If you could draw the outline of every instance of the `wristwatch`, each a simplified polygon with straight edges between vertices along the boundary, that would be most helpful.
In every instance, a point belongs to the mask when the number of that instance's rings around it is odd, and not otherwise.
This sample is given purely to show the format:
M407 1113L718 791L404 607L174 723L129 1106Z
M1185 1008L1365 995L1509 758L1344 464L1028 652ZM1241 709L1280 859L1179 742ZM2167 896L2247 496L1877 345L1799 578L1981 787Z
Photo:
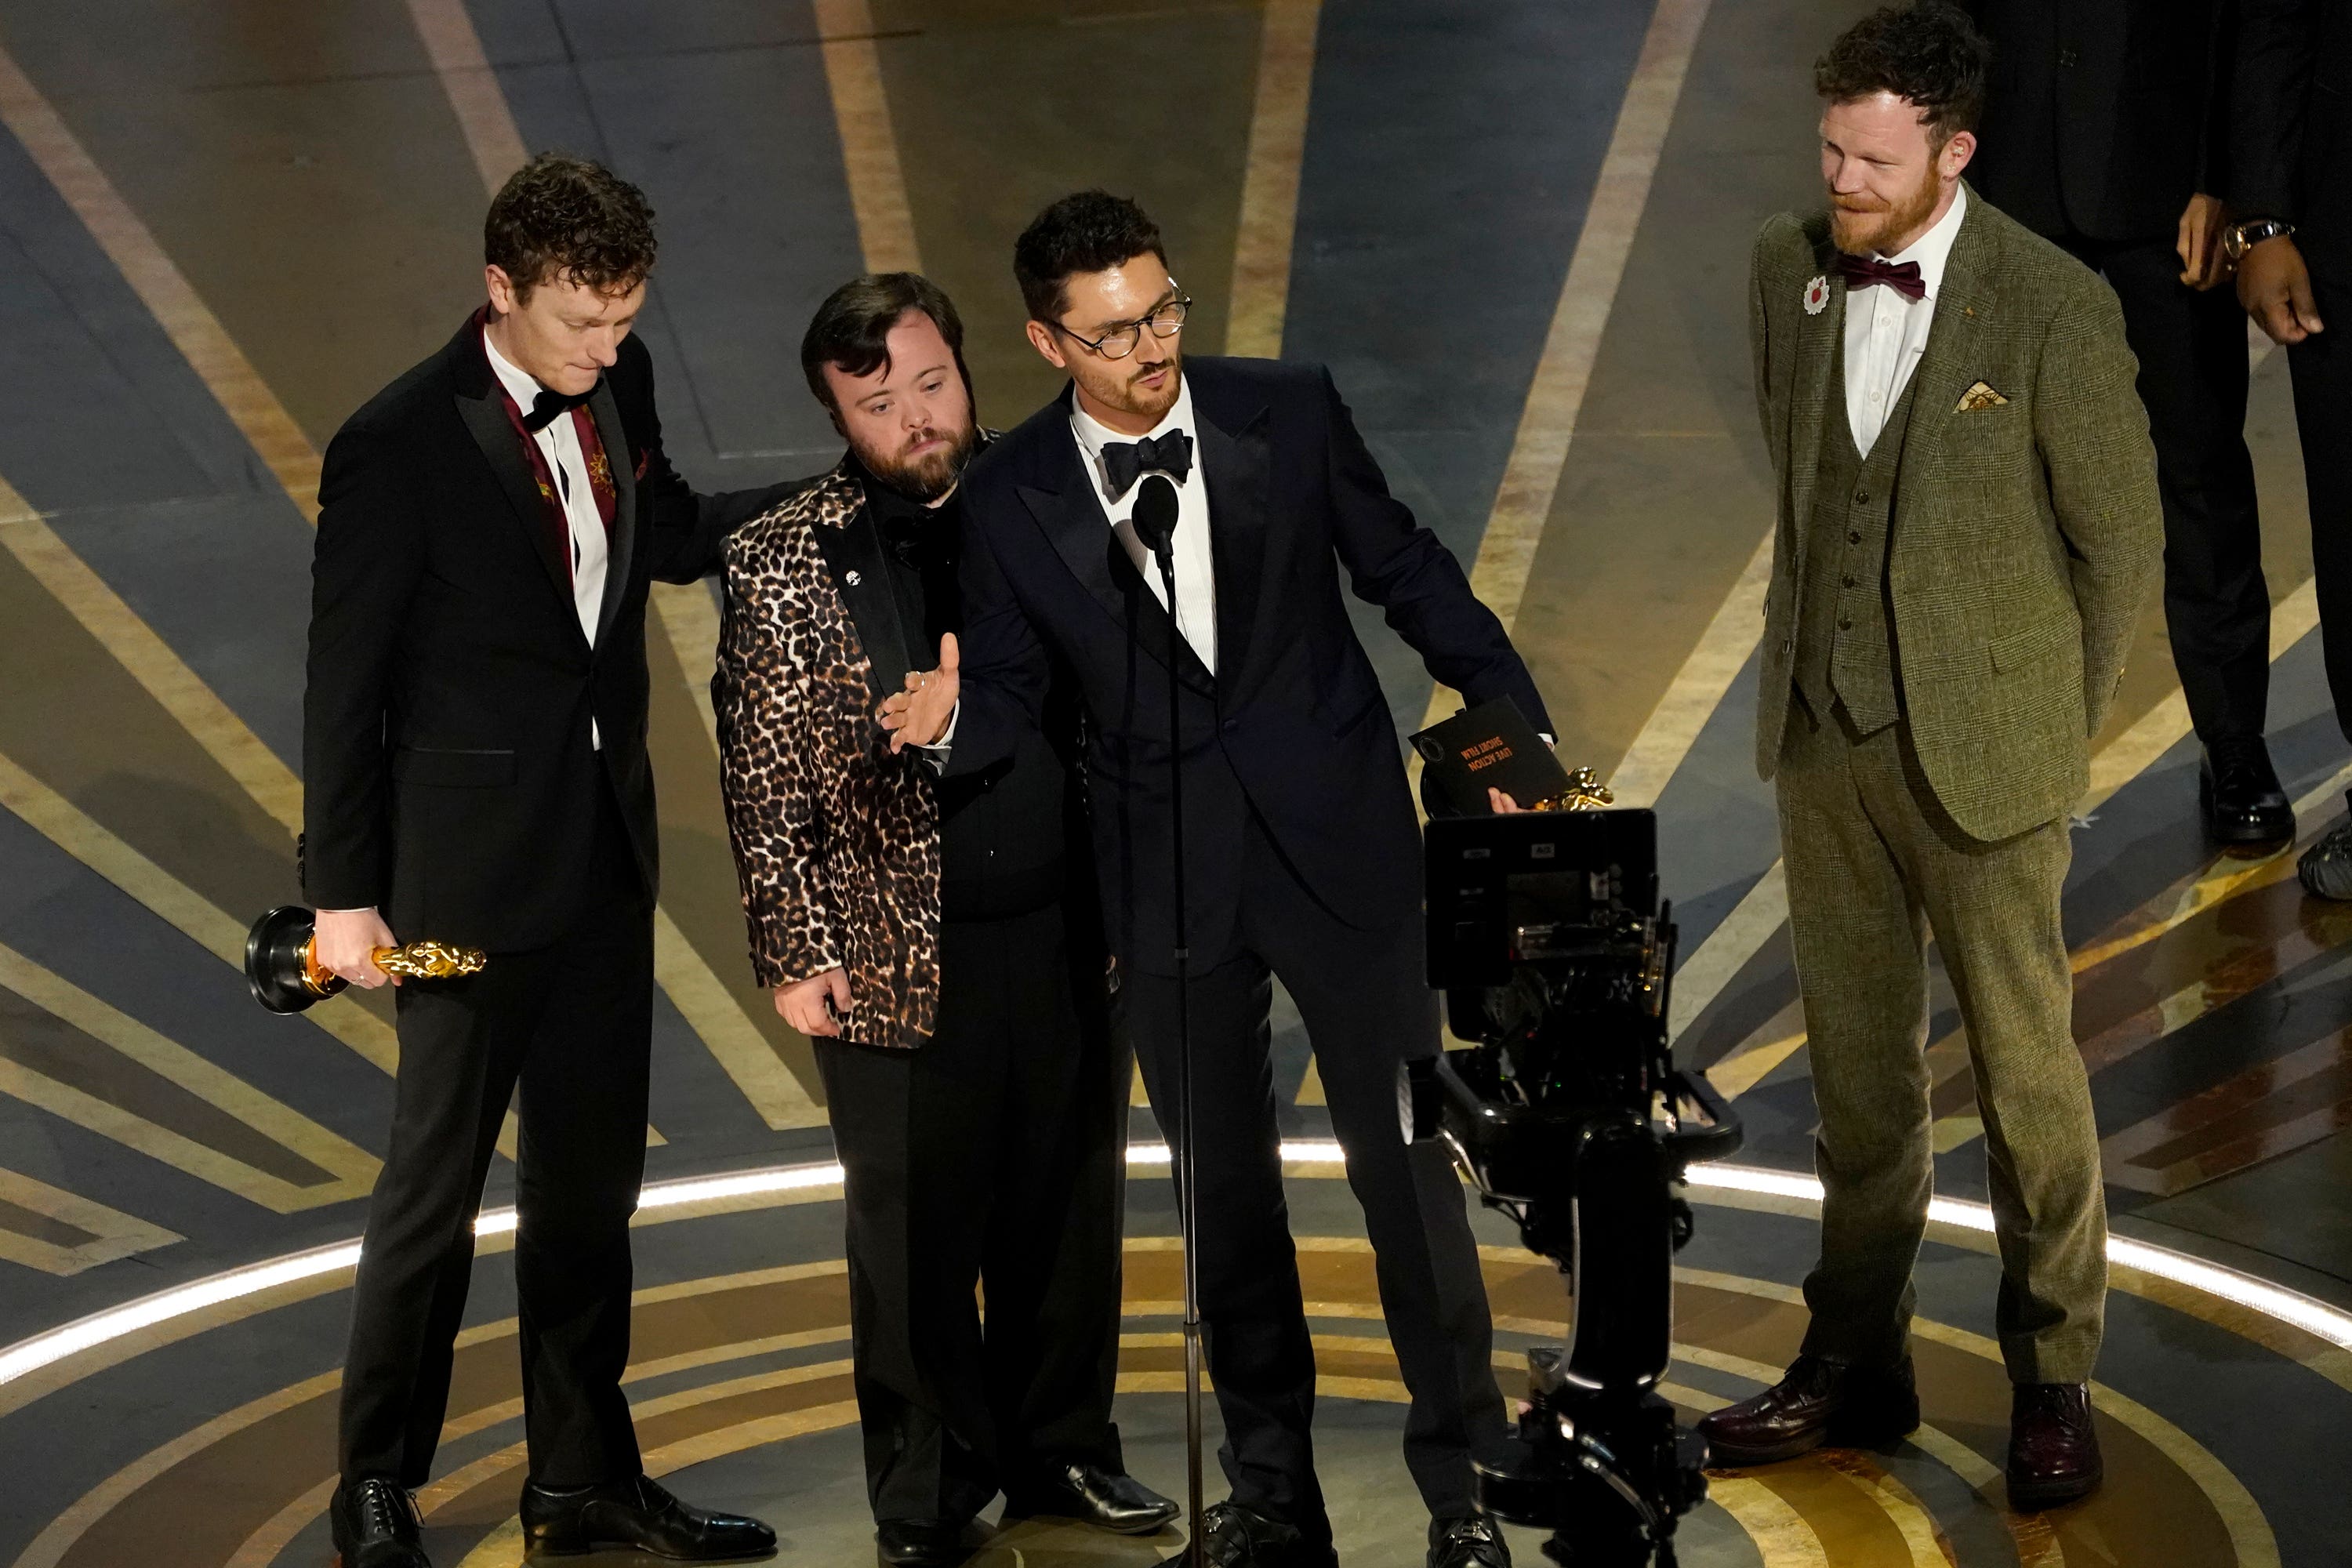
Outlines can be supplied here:
M2231 263L2239 262L2250 247L2265 240L2292 235L2295 231L2294 226L2283 220L2273 218L2259 218L2238 223L2226 229L2223 237L2224 253Z

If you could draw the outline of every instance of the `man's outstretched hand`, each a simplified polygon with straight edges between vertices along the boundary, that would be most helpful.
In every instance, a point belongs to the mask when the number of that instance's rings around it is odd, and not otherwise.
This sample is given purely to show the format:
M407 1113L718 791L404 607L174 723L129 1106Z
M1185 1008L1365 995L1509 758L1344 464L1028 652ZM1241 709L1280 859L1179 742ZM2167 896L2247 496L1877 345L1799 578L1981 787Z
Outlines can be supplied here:
M890 747L895 753L909 744L925 745L936 743L948 728L960 697L959 648L953 633L940 637L939 666L929 672L908 672L905 689L885 700L877 719L882 728L891 733Z

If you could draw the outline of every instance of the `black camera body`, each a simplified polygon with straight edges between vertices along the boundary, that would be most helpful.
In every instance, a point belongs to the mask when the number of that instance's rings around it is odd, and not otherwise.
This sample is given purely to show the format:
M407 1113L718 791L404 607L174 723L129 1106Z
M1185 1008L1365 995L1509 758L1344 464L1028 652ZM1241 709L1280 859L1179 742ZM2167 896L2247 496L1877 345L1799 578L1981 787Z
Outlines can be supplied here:
M1671 1360L1673 1254L1691 1237L1694 1217L1679 1189L1688 1164L1733 1153L1742 1139L1738 1119L1702 1079L1674 1069L1666 1035L1675 930L1657 898L1654 814L1626 809L1432 819L1425 842L1429 982L1445 994L1452 1032L1479 1043L1415 1066L1412 1087L1414 1137L1442 1137L1486 1204L1516 1220L1527 1246L1560 1267L1573 1300L1572 1329L1564 1344L1530 1352L1529 1405L1509 1450L1479 1459L1481 1506L1496 1517L1554 1530L1545 1552L1558 1563L1672 1566L1675 1522L1706 1496L1704 1445L1655 1391Z

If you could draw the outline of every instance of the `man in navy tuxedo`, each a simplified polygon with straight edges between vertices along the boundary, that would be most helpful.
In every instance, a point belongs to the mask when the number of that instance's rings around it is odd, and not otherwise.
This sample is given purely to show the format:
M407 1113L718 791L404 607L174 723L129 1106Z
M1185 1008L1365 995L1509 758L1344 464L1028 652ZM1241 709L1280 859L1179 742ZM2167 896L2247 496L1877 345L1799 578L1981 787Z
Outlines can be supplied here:
M1431 1568L1501 1568L1509 1559L1498 1531L1475 1512L1471 1448L1503 1431L1488 1315L1461 1190L1441 1147L1408 1145L1396 1110L1402 1066L1439 1049L1436 1001L1423 982L1419 835L1389 705L1347 616L1340 574L1422 655L1433 676L1475 702L1507 695L1547 731L1541 700L1498 619L1474 597L1457 561L1390 492L1326 371L1317 366L1180 354L1189 300L1171 277L1160 231L1133 202L1089 191L1054 203L1027 228L1014 251L1031 342L1072 384L977 460L966 479L965 632L919 689L891 700L898 742L943 746L950 776L990 765L1036 723L1053 668L1066 666L1083 699L1093 832L1123 1015L1161 1127L1177 1131L1177 1029L1169 661L1173 652L1184 829L1201 1300L1233 1494L1197 1521L1213 1564L1322 1568L1335 1561L1308 1437L1315 1369L1283 1192L1267 1045L1272 977L1279 976L1302 1013L1375 1254L1382 1303L1412 1405L1403 1447L1431 1514ZM1150 474L1175 488L1173 606L1130 521Z

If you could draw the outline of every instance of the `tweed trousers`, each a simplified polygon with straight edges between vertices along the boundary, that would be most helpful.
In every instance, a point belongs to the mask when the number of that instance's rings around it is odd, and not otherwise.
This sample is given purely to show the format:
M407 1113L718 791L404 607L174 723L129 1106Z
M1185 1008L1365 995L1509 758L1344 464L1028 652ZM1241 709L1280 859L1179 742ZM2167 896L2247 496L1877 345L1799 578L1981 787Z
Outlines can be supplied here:
M1858 736L1841 705L1824 721L1792 698L1776 782L1793 941L1820 1120L1815 1164L1825 1191L1821 1258L1804 1285L1811 1317L1806 1352L1864 1365L1887 1365L1905 1355L1915 1303L1912 1272L1924 1235L1933 1177L1925 942L1932 932L1956 994L1969 1047L2003 1274L1995 1317L2005 1364L2016 1383L2074 1383L2088 1379L2101 1341L2105 1286L2105 1218L2098 1143L2084 1067L2071 1033L2072 974L2059 910L2072 846L2063 816L1994 842L1964 835L1935 800L1902 721Z

